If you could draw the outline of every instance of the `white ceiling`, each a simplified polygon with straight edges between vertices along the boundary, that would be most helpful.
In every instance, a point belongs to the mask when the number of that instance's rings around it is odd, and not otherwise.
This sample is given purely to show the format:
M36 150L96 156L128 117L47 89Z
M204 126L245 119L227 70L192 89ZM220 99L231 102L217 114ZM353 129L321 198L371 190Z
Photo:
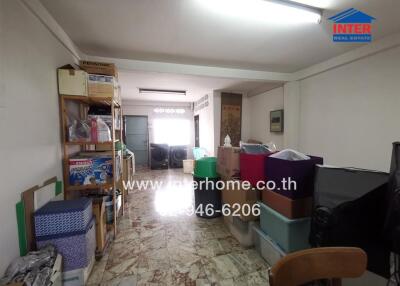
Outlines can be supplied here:
M119 70L119 82L122 87L122 96L124 100L145 100L164 101L187 102L191 102L195 101L206 94L211 94L214 90L223 91L238 92L248 94L249 96L270 90L282 85L282 83L276 82L244 81L233 79L210 77L193 76L150 72L129 71ZM186 96L180 95L158 94L139 94L138 88L162 89L171 90L186 90Z
M119 58L230 67L281 72L293 72L341 54L360 45L354 44L332 43L331 38L331 24L327 21L328 17L342 10L353 7L371 15L377 19L373 27L373 35L376 40L400 30L400 18L397 14L400 10L400 0L300 0L303 2L316 5L325 9L321 24L298 24L272 23L246 20L230 17L225 17L219 13L212 12L200 4L202 0L63 0L40 0L44 5L82 51L91 55Z

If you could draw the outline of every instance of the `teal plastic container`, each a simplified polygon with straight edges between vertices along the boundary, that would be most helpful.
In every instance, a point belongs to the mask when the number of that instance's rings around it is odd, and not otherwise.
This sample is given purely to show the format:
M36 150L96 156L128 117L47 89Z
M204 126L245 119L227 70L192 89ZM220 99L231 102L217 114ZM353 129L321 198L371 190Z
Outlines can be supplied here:
M215 157L205 157L195 161L194 176L198 178L218 178L218 175L216 170L217 158Z
M253 232L253 236L255 247L257 251L268 263L271 266L275 265L279 260L285 256L286 256L286 254L272 239L257 226L253 226L252 230Z
M303 218L292 220L287 218L281 214L270 208L261 202L258 202L260 206L261 213L260 214L260 226L263 231L287 253L288 253L304 249L311 248L308 241L310 230L310 218Z

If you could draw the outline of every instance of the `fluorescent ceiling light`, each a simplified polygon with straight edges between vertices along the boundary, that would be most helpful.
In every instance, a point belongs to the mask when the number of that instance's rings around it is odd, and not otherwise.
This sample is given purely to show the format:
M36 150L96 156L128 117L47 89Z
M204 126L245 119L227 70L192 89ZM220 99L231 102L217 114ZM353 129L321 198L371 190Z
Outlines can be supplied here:
M203 5L211 11L238 19L247 20L252 20L276 23L292 23L296 24L301 23L319 23L321 19L322 11L321 9L288 0L197 0L199 5Z
M184 96L186 95L186 91L184 90L173 90L155 89L143 88L139 88L139 93L142 94L165 94L176 95L180 95Z

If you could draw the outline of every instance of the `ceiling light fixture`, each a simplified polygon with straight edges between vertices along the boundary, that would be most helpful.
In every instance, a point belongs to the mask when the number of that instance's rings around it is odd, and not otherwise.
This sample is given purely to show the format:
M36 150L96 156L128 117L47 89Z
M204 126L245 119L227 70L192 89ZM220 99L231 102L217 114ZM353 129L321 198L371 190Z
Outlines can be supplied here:
M206 6L211 11L233 17L236 19L240 18L250 20L254 20L275 23L318 23L321 21L322 13L322 9L289 0L197 0L198 4Z
M173 90L155 89L143 88L139 88L139 93L142 94L164 94L177 95L186 96L186 91L184 90Z

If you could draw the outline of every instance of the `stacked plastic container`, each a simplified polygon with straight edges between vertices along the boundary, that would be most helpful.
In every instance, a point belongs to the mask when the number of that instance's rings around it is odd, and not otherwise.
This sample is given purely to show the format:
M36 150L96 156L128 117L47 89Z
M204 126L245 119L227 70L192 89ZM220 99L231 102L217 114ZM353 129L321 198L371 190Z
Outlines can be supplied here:
M262 192L262 200L260 203L260 227L254 227L255 243L256 247L260 253L271 265L277 262L284 254L304 249L309 248L309 238L312 207L312 199L314 184L315 168L316 164L323 164L323 158L308 155L309 159L293 160L282 159L269 156L265 158L265 176L268 181L272 181L275 185L275 189L264 189ZM296 183L289 184L289 180Z
M57 201L49 202L34 213L36 242L39 249L49 244L54 245L63 258L63 276L69 274L73 271L84 271L93 261L96 247L95 226L95 221L92 211L92 201L88 198L81 198L77 200Z
M216 217L221 216L221 210L222 206L221 199L221 191L216 188L216 183L220 180L216 171L216 167L217 159L214 157L203 157L195 161L195 166L194 170L193 179L196 183L194 187L195 205L196 215L200 217L207 218L212 218ZM213 210L207 213L206 209Z

